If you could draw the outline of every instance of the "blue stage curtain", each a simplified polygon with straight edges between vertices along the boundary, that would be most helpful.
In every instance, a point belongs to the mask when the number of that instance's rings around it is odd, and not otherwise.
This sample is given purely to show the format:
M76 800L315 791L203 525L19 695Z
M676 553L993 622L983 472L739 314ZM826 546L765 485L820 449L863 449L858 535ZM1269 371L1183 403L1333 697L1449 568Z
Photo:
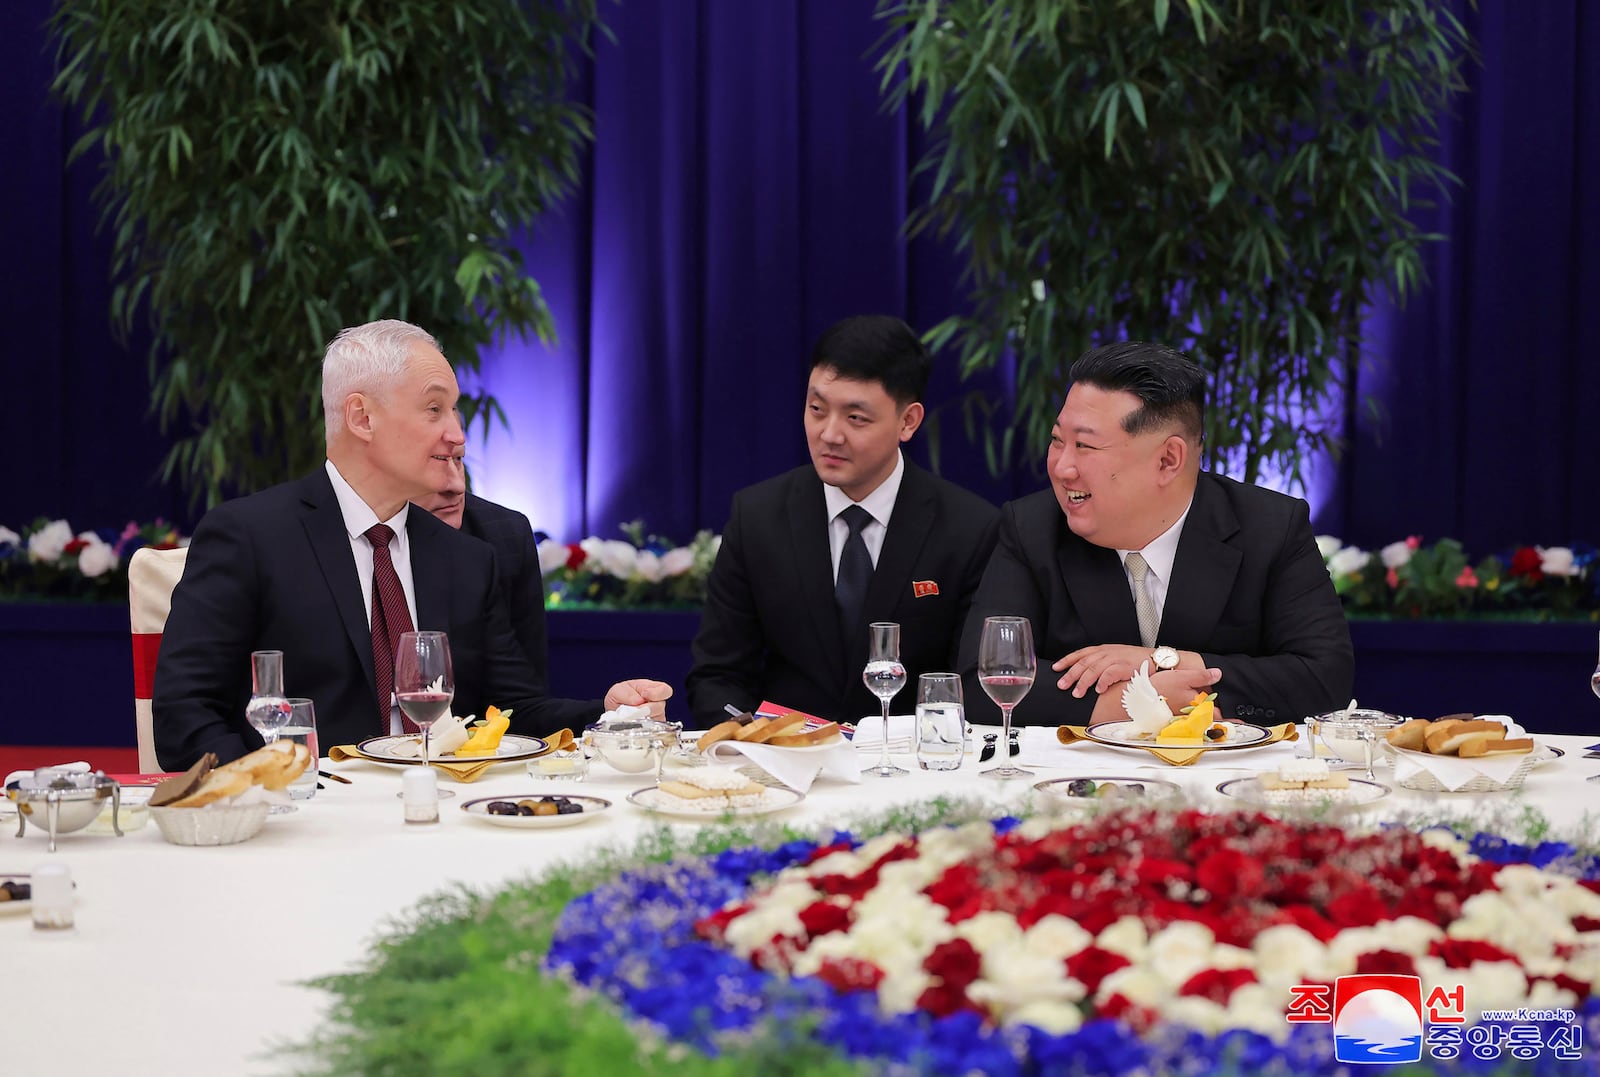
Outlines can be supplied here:
M809 345L827 324L852 312L890 312L924 329L960 306L959 257L932 240L906 241L901 222L919 196L906 174L925 147L910 120L882 110L871 4L788 0L659 0L602 7L615 39L601 42L577 90L595 108L597 137L579 194L528 232L527 257L555 312L560 344L509 343L487 358L484 382L504 399L513 425L471 448L479 491L528 511L536 526L569 540L637 518L682 542L698 527L721 528L734 489L807 460L800 420ZM1600 401L1600 369L1589 360L1600 282L1600 73L1583 59L1600 54L1600 10L1582 0L1485 0L1468 18L1484 55L1440 151L1467 184L1434 218L1452 239L1429 253L1431 286L1400 312L1376 308L1370 354L1350 406L1351 447L1320 525L1368 546L1411 532L1459 537L1475 552L1516 540L1562 542L1600 537L1585 406ZM8 161L0 176L8 240L0 305L8 332L3 362L25 449L0 510L0 524L65 514L79 527L181 510L182 500L150 477L166 446L145 413L143 341L117 346L106 327L108 238L94 235L93 161L62 168L77 127L47 95L52 52L42 27L51 0L20 0L0 11L0 96ZM1032 473L991 480L959 434L958 381L946 357L929 396L945 427L944 471L997 501L1043 484ZM1354 401L1368 392L1383 402L1375 422Z

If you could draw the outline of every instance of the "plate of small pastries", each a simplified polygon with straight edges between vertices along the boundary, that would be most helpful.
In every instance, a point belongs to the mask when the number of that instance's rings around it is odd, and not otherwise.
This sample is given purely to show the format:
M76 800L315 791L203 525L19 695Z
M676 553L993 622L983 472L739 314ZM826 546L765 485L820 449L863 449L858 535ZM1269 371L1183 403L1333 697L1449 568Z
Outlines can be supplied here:
M1390 791L1386 785L1331 770L1325 760L1296 757L1282 762L1275 771L1221 782L1216 788L1221 795L1257 807L1269 809L1302 809L1316 811L1359 807L1387 796Z
M569 795L528 794L475 798L459 806L469 816L497 826L527 829L542 829L571 826L592 820L611 807L611 801L595 796Z
M1495 792L1518 788L1534 767L1560 758L1565 754L1561 749L1542 744L1531 737L1516 735L1522 731L1497 719L1461 714L1434 720L1412 719L1385 733L1386 741L1396 756L1415 760L1425 768L1430 761L1451 757L1462 762L1512 767L1498 779L1487 774L1478 775L1452 792ZM1427 791L1444 791L1446 787L1428 769L1420 769L1400 780L1406 788Z
M696 749L703 754L722 742L758 744L804 752L824 752L841 741L843 733L838 723L814 718L798 712L788 712L774 715L741 713L706 730L696 742Z
M741 771L726 767L707 766L682 772L678 777L660 782L657 786L637 790L627 796L629 802L652 814L685 818L709 818L764 815L794 806L804 800L804 794L784 786L767 785L755 781Z

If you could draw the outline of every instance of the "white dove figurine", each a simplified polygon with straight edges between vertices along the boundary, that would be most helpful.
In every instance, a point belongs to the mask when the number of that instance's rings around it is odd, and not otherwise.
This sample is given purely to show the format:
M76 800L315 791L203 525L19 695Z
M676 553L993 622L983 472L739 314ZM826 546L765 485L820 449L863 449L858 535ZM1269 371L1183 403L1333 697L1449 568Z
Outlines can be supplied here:
M1168 708L1164 697L1158 694L1149 675L1149 663L1147 659L1125 688L1121 700L1123 708L1132 722L1134 735L1140 739L1153 738L1168 724L1174 720L1174 716Z

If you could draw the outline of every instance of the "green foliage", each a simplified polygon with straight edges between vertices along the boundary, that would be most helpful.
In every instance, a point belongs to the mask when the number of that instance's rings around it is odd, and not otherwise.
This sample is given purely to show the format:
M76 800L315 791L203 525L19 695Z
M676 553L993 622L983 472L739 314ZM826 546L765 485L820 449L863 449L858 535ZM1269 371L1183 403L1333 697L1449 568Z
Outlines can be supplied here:
M1428 0L1255 0L1245 3L1108 0L881 0L879 14L890 28L880 66L891 105L910 105L934 142L917 168L932 180L931 201L912 216L911 227L951 236L965 256L972 313L949 318L929 332L930 344L956 344L964 376L1015 362L1016 410L1005 423L993 401L969 398L969 420L983 419L991 470L1004 470L1018 452L1042 458L1050 427L1066 392L1070 362L1094 344L1145 338L1183 348L1212 372L1212 404L1206 428L1206 464L1253 482L1269 462L1298 480L1305 459L1335 446L1337 426L1321 417L1360 355L1362 305L1383 285L1401 300L1423 281L1422 247L1440 236L1422 232L1411 216L1457 179L1432 159L1437 119L1460 90L1469 37L1447 7Z
M151 408L165 430L195 431L177 442L163 469L210 503L303 473L321 459L320 360L323 346L341 327L388 316L412 321L433 332L459 370L478 371L481 348L509 333L553 338L551 314L512 241L514 232L548 210L574 184L591 127L588 112L565 98L576 55L598 25L595 0L496 0L461 5L450 0L335 0L312 4L281 0L62 0L51 22L59 46L54 90L92 125L73 150L74 157L96 149L106 161L98 196L114 236L113 321L127 332L142 309L153 327ZM463 399L466 420L504 416L494 398L480 391Z

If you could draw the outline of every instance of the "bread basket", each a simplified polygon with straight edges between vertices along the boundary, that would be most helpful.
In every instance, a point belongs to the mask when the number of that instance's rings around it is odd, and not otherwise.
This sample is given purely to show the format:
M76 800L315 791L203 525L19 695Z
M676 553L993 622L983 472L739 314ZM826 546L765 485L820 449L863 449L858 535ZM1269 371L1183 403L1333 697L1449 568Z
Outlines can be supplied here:
M211 806L197 808L153 807L149 810L165 840L173 844L187 846L217 846L239 843L250 839L260 831L272 806L265 800L243 805Z
M1391 745L1389 749L1393 754L1396 768L1396 781L1402 787L1413 791L1468 793L1480 794L1510 791L1520 788L1537 763L1549 755L1539 746L1532 752L1519 757L1516 765L1507 776L1499 780L1487 774L1476 773L1464 784L1450 788L1427 767L1471 765L1453 757L1433 756L1423 752L1396 748ZM1402 767L1402 761L1416 761L1417 768ZM1410 772L1401 777L1402 768Z

